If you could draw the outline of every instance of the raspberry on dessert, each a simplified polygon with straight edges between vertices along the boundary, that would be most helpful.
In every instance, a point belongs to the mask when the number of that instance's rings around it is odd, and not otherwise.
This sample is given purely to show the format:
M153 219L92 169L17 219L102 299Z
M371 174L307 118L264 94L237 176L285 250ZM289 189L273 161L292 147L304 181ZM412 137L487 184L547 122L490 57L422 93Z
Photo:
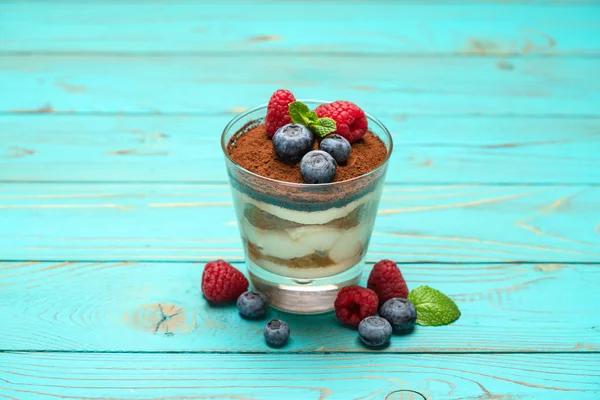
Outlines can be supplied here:
M230 301L237 299L243 293L248 289L248 281L244 275L230 264L221 259L207 263L203 271L201 288L206 299L214 303L218 303Z
M337 101L327 104L321 104L314 110L319 118L329 117L333 119L336 123L337 128L335 132L345 138L351 143L355 142L363 136L367 132L368 126L368 122L364 111L355 104L348 101Z
M368 279L367 287L377 293L380 304L381 305L391 298L407 298L409 291L407 285L398 266L392 260L380 260L373 268Z
M376 315L378 308L378 298L376 293L369 289L357 286L348 286L341 289L336 298L334 304L336 317L343 323L354 326L358 326L361 321L366 317Z
M265 126L268 137L273 137L276 131L281 127L292 122L290 117L288 108L289 104L295 101L295 97L290 91L282 89L278 89L271 97L268 104L265 120Z

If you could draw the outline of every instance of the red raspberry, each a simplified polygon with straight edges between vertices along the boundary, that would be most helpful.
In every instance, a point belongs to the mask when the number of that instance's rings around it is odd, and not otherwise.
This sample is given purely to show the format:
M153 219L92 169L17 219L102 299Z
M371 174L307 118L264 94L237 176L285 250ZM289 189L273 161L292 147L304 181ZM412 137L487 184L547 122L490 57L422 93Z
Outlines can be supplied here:
M336 122L337 128L336 133L346 138L351 143L361 138L367 132L368 126L368 122L363 110L353 103L346 101L337 101L332 103L319 105L314 111L319 118L327 117L331 118Z
M248 281L244 275L230 264L222 260L217 260L207 263L204 269L202 277L202 291L206 299L214 303L218 303L230 301L237 299L243 293L248 290Z
M267 112L265 120L265 126L268 137L272 137L279 128L287 124L291 123L291 119L289 115L289 111L288 107L290 103L296 101L294 96L289 90L279 89L270 98L267 108Z
M380 305L392 298L407 298L409 293L407 285L397 264L390 260L380 260L373 268L368 279L367 287L377 293L379 299Z
M341 289L336 298L334 304L336 317L343 323L356 326L366 317L376 315L378 308L378 298L376 293L369 289L357 286L348 286Z

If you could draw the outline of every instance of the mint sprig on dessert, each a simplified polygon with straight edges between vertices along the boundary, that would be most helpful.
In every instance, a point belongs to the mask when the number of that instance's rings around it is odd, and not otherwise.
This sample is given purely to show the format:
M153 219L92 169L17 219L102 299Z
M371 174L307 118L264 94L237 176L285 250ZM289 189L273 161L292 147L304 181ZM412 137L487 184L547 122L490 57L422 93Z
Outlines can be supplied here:
M337 128L336 123L332 118L325 117L320 119L315 112L310 110L305 104L299 101L295 101L288 104L289 115L293 123L301 124L307 127L317 136L324 137L329 134L336 131Z
M368 131L368 118L362 109L352 102L342 100L320 104L313 111L305 104L297 100L289 90L279 89L270 97L264 122L264 126L267 136L272 139L273 148L278 159L289 164L300 163L300 174L304 183L317 184L330 183L336 181L337 166L345 167L351 152L353 143L361 139ZM316 138L319 151L314 147Z
M417 313L416 323L422 326L438 326L450 324L458 319L461 314L459 309L455 303L449 297L437 290L427 286L421 286L414 289L409 293L408 298L415 306Z

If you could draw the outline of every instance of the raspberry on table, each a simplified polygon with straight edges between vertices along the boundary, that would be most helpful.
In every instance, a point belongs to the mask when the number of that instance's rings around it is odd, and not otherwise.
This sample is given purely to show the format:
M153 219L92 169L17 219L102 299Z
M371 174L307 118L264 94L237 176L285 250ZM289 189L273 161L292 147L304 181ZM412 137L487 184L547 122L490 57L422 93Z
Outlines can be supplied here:
M409 291L401 272L396 263L390 260L380 260L373 268L368 278L367 287L377 293L378 298L381 305L391 298L407 298Z
M237 299L243 293L248 289L248 281L244 275L230 264L221 259L207 263L203 271L201 288L206 299L214 303L218 303L230 301Z
M277 130L283 126L292 122L289 113L288 105L296 100L294 96L290 91L283 89L278 89L271 97L268 103L266 116L265 119L265 128L268 136L273 137Z
M343 323L354 326L358 326L361 321L366 317L376 315L379 301L376 293L369 289L357 286L348 286L341 289L336 298L334 303L335 313L336 317Z
M345 138L351 143L355 142L363 136L367 132L368 126L368 122L364 111L352 102L339 100L332 103L324 104L319 105L314 111L319 118L329 117L333 119L336 123L337 128L335 132Z

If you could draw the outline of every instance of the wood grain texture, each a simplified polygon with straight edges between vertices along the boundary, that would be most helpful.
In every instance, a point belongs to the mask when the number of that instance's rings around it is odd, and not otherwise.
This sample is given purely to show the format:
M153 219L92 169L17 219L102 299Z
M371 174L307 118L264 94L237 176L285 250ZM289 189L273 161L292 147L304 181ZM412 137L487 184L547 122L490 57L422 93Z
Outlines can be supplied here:
M233 116L229 114L197 116L104 116L54 115L42 116L0 115L0 181L38 181L169 182L228 181L219 142L222 129ZM395 147L387 183L442 183L446 184L481 183L538 183L555 184L600 183L600 118L575 118L431 117L397 115L383 119L394 136Z
M162 53L203 52L224 54L265 52L272 53L366 53L377 54L574 55L599 54L600 46L596 39L600 33L600 9L598 5L532 4L457 4L405 2L346 2L344 7L338 7L335 2L311 2L309 7L303 2L240 3L230 2L167 3L155 2L72 4L41 4L31 7L25 4L0 4L0 29L3 33L0 44L3 51L44 52L77 52ZM310 23L302 18L310 7Z
M144 354L0 354L0 393L8 398L39 398L88 399L106 398L123 399L174 398L199 399L281 399L284 392L285 398L309 400L338 400L361 399L380 400L390 393L402 389L411 389L423 394L428 399L596 399L600 393L600 355L414 355L371 355L368 359L355 355L301 355L285 358L275 355L172 354L168 355ZM419 397L394 397L385 397L389 400L415 400Z
M385 396L398 389L414 389L430 399L597 399L600 395L600 188L599 184L600 80L595 78L600 67L600 5L597 1L456 3L404 1L346 2L343 8L332 2L161 2L0 2L0 335L0 398L88 398L373 399L399 400L416 396ZM455 324L438 328L419 328L411 335L394 337L391 346L379 353L363 349L353 331L340 325L331 314L308 317L280 314L292 327L292 341L280 351L266 347L261 332L264 321L242 321L233 307L209 307L198 289L204 261L222 257L242 268L243 255L217 141L222 127L233 114L267 100L273 89L287 86L300 98L352 99L393 129L397 145L365 269L383 257L398 260L410 287L428 284L452 296L464 314Z
M27 114L70 113L217 113L232 112L266 102L274 90L284 86L292 90L298 98L350 99L380 118L397 114L458 115L542 115L599 116L600 80L593 78L600 67L600 58L533 58L513 57L503 58L414 56L400 57L383 55L357 58L353 55L328 56L324 55L231 55L225 56L203 55L184 56L78 55L51 56L37 55L0 56L0 89L13 95L0 97L0 112Z
M0 260L180 260L203 261L219 257L241 261L243 254L228 185L140 184L16 184L0 184ZM430 261L471 262L518 261L546 262L597 262L600 257L600 234L597 226L600 221L600 188L596 186L435 185L431 186L389 186L384 190L367 260L375 261L385 257L408 262Z
M219 307L210 307L199 290L204 263L108 262L0 263L0 315L5 320L0 337L0 350L109 351L282 352L369 352L357 340L356 331L342 326L331 313L317 316L292 315L270 310L267 319L277 317L286 320L291 326L292 340L284 349L274 350L265 345L262 333L265 321L245 321L240 318L234 305ZM411 335L393 337L390 347L381 351L394 353L433 352L600 352L599 320L600 284L600 264L407 264L400 267L410 288L427 284L446 293L456 301L463 314L457 322L445 327L418 327ZM363 285L371 269L368 265L363 276ZM245 271L243 264L235 263L237 267Z

